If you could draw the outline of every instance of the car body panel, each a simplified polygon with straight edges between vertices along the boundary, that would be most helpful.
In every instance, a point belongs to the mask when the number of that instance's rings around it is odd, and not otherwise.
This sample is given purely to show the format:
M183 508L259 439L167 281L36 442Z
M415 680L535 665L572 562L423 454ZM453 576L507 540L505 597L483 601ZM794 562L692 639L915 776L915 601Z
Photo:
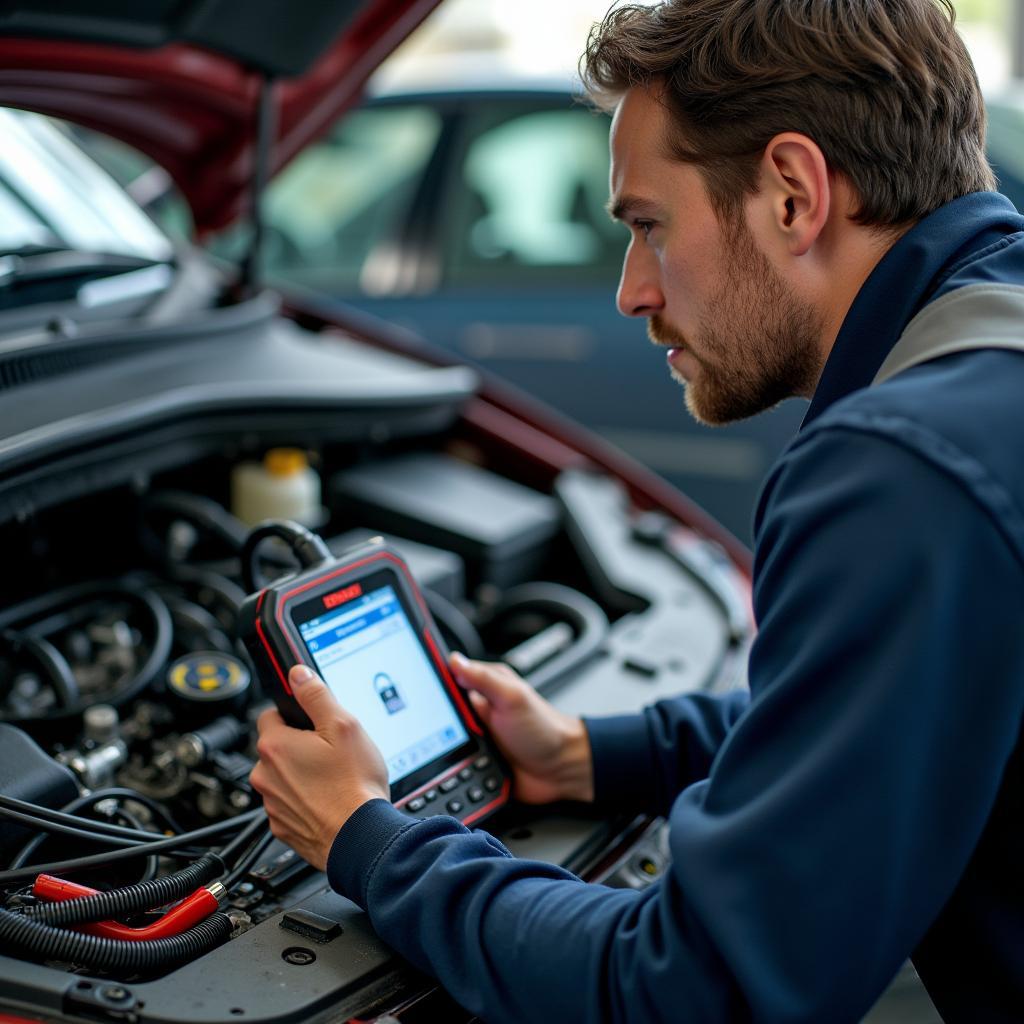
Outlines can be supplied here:
M94 41L99 31L85 16L118 4L53 4L64 16L33 19L28 4L20 20L5 7L0 25L0 103L64 118L122 140L150 157L170 174L192 209L198 234L223 226L242 213L253 176L258 102L263 81L280 70L267 60L263 69L244 65L231 52L230 16L243 22L259 14L247 4L220 3L222 18L203 46L173 40L179 37L171 28L155 34L158 49L142 49ZM301 76L277 81L274 87L278 121L269 171L279 170L324 130L356 99L365 81L387 55L430 13L440 0L377 0L365 3L349 23L342 17L340 35L324 48L321 18L311 18L308 30L319 45L300 44L297 49L316 60ZM263 7L288 11L289 25L302 12L273 3ZM352 16L352 3L339 6L341 15ZM264 39L267 48L249 54L270 53L272 39ZM331 5L311 4L311 12Z

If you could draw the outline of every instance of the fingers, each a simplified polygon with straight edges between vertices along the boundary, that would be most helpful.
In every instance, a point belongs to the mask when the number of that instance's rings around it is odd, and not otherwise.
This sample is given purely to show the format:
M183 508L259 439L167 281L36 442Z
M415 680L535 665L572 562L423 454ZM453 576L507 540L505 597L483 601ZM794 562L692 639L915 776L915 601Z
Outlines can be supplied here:
M457 682L465 688L475 691L482 696L496 709L500 709L522 699L529 687L510 667L497 663L487 663L466 659L463 655L456 653L451 656L450 664Z
M269 708L261 713L257 720L257 729L259 734L262 735L267 732L285 725L284 721L280 714L276 708Z
M289 683L296 701L309 718L317 732L325 731L329 725L338 719L341 709L333 694L323 681L307 666L300 664L292 667L289 673Z
M470 690L467 695L476 713L483 722L485 726L490 727L491 723L492 706L488 703L487 699L480 694Z

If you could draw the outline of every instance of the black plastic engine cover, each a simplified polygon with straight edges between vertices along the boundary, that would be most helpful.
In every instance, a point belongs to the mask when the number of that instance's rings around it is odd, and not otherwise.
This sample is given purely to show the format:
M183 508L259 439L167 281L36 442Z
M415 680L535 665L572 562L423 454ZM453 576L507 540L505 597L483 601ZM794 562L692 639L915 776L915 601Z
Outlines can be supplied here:
M79 792L73 773L47 754L23 730L0 722L0 794L55 809L75 799ZM0 858L8 858L31 837L32 831L0 817Z

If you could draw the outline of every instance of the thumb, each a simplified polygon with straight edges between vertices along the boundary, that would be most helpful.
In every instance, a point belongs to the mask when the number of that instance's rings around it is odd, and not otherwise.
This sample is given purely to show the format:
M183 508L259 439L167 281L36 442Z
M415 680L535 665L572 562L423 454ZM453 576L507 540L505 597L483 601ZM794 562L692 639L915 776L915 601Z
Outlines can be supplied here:
M472 661L457 653L451 656L451 666L457 682L465 689L472 690L483 696L496 709L506 707L514 700L521 697L523 688L528 685L510 668L502 664Z
M317 732L327 724L329 720L337 715L340 707L333 694L324 682L306 665L299 664L292 667L289 673L289 682L296 701L309 718Z

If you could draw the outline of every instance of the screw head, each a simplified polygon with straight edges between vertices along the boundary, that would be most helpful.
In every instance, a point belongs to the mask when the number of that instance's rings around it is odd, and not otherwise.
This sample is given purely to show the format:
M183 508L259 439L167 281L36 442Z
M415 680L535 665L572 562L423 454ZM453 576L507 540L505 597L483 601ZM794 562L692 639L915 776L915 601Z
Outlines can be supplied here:
M283 952L282 956L286 963L298 966L305 966L313 963L316 959L316 955L312 950L302 947L290 947Z
M124 987L117 985L106 985L101 988L100 992L101 996L109 1000L117 1002L122 1002L131 998L131 993Z

